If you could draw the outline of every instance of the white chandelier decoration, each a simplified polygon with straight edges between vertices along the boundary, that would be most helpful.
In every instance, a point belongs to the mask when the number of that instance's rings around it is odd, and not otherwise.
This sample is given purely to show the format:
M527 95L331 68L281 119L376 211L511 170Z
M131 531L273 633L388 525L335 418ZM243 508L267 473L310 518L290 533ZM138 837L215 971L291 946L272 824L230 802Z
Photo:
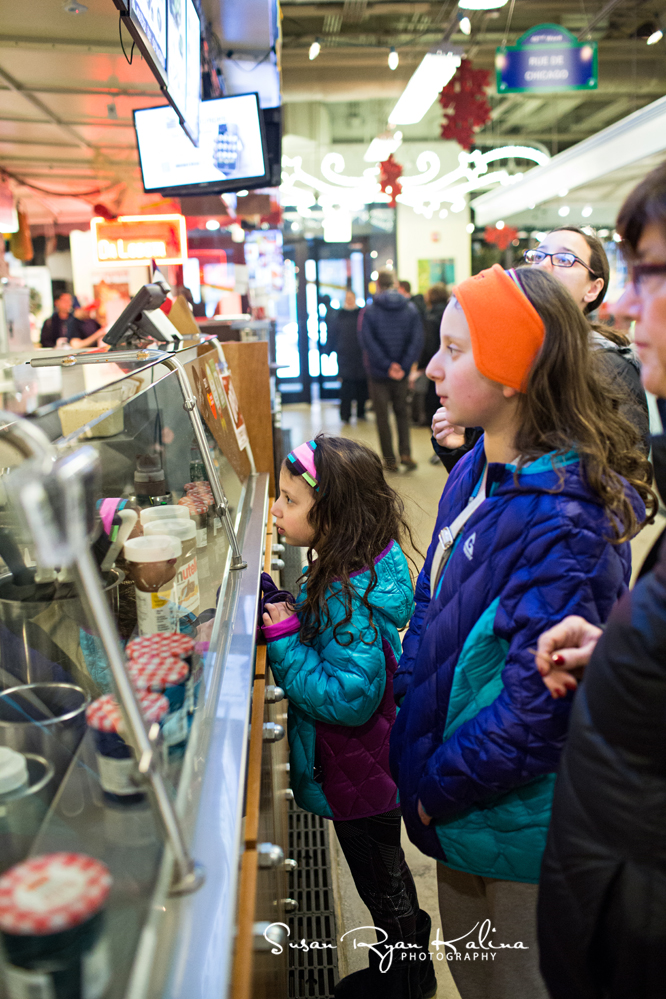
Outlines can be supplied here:
M429 219L437 212L443 218L451 211L455 213L466 209L469 193L498 185L507 186L519 181L524 173L509 174L505 169L489 170L490 163L509 158L525 159L541 166L551 158L546 153L528 146L506 145L483 153L478 150L468 153L463 151L458 155L459 167L440 176L441 162L435 151L423 151L416 160L417 175L399 177L402 189L396 200ZM300 156L282 158L281 200L283 207L295 209L304 218L311 216L313 207L318 203L323 210L324 219L358 213L368 204L388 203L392 198L381 191L379 181L380 168L378 164L363 171L362 176L348 176L344 174L345 162L341 153L329 152L323 157L320 169L322 177L315 177L304 170Z

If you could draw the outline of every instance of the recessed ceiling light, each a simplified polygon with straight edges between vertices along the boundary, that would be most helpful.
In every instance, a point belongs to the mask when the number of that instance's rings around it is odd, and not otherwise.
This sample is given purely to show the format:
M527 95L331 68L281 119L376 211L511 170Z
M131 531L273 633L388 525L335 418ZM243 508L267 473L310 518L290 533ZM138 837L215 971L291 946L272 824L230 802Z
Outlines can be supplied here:
M220 229L220 222L215 219L209 219L206 223L206 229L210 231L214 231Z
M498 230L502 230L505 226L505 222L502 220L498 220L496 223L496 227Z
M563 204L558 210L558 215L563 218L568 216L570 212L569 206Z
M586 218L590 217L593 211L593 210L592 206L586 205L581 211L581 213L582 217Z

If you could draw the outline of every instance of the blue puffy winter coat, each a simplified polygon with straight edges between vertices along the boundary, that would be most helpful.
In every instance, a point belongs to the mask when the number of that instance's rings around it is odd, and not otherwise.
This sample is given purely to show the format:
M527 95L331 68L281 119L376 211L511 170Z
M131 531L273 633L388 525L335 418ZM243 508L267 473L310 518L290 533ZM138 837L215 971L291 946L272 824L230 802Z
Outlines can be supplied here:
M424 342L424 332L421 318L416 307L398 292L388 291L376 295L371 305L364 310L360 338L365 357L368 375L375 379L387 379L389 366L398 362L407 376L412 365L420 356Z
M396 716L392 681L401 649L398 629L405 628L413 609L413 590L406 559L399 545L394 541L374 560L378 583L368 596L375 630L370 625L369 613L361 599L372 578L368 569L353 574L352 620L338 631L339 642L333 635L334 625L346 617L339 582L332 582L326 597L331 620L311 646L303 644L298 637L299 621L297 615L262 629L268 643L268 656L274 675L289 700L290 778L296 801L304 809L335 820L352 820L380 814L396 807L397 789L388 769L389 737ZM296 610L306 597L303 587L297 601Z
M567 730L571 697L553 701L536 668L532 650L542 632L572 613L598 624L605 622L615 601L626 591L630 576L630 544L611 545L609 523L600 502L585 481L575 452L557 459L559 470L554 470L551 456L543 456L520 471L516 485L513 465L489 464L486 499L462 528L432 600L430 596L430 569L439 531L455 519L480 482L485 464L484 438L451 472L440 504L434 537L416 587L416 605L393 688L401 706L391 738L391 765L410 839L424 852L455 869L510 880L537 882L550 814L555 773ZM425 827L417 816L417 800L436 821ZM638 515L643 516L643 505L633 489L626 487Z

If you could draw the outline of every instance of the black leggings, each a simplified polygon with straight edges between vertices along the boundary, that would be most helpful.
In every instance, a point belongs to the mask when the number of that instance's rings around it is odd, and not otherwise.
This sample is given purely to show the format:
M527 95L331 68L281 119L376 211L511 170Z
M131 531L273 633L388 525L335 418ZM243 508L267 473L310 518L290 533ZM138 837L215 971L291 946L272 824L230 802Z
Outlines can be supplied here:
M397 808L389 812L363 819L334 822L334 827L360 897L369 909L376 927L385 930L390 944L400 941L414 942L415 927L419 906L415 885L400 844L401 824L401 810Z

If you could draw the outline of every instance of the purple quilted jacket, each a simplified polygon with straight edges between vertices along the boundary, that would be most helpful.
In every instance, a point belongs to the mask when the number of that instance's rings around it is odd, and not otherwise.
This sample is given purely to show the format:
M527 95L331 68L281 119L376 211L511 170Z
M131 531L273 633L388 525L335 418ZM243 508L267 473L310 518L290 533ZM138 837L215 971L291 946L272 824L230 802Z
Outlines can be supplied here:
M268 645L268 656L276 681L284 688L289 701L290 776L296 800L301 808L337 820L351 820L380 814L397 806L396 788L389 771L388 758L390 732L394 722L393 678L401 648L398 630L407 624L413 608L413 590L405 556L395 540L374 560L378 583L369 596L376 633L370 626L369 615L360 598L370 582L370 570L362 570L352 576L357 595L352 602L352 620L342 631L351 635L350 643L342 645L333 637L333 627L345 614L337 580L329 588L328 605L332 621L309 647L298 638L299 622L297 613L278 624L263 628ZM306 595L302 589L296 608Z

